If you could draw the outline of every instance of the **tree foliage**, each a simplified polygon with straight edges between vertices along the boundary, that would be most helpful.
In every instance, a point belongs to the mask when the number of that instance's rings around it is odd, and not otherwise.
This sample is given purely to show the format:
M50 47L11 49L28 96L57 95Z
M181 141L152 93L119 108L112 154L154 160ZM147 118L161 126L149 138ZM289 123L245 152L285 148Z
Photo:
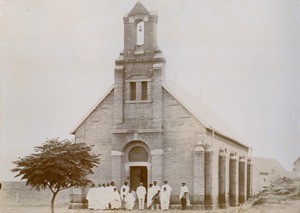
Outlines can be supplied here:
M26 185L30 185L37 190L49 188L52 191L53 195L51 202L51 207L53 208L55 197L59 191L72 187L84 187L90 184L91 182L86 176L93 173L92 169L100 163L100 156L96 154L92 153L92 147L82 143L76 143L69 140L60 141L58 138L49 140L40 146L34 147L35 153L12 162L18 166L11 171L19 173L15 177L21 176L21 180L26 180Z

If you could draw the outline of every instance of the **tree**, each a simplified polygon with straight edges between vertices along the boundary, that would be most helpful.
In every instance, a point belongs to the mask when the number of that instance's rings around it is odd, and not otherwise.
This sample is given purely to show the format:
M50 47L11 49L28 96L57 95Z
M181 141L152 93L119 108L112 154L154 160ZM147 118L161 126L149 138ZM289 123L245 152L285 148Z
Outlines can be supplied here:
M76 143L69 140L64 140L60 141L58 138L49 140L40 146L34 147L35 153L12 162L18 166L10 171L19 173L15 177L21 176L21 180L26 180L26 185L30 185L37 190L49 188L53 194L52 193L51 206L51 212L54 213L54 204L55 198L60 191L73 187L87 187L91 182L86 176L93 173L92 168L98 165L100 161L100 155L92 153L92 147L87 145L84 143Z

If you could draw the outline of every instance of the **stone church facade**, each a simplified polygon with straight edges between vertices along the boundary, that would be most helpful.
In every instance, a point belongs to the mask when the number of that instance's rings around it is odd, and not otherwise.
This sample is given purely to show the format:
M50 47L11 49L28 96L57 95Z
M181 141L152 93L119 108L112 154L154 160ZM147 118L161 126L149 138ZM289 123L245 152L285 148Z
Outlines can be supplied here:
M165 179L172 187L171 203L179 203L178 197L181 183L185 182L190 191L191 203L203 209L225 208L229 206L236 206L240 203L244 203L251 192L251 162L248 156L250 148L240 142L222 122L199 101L175 84L165 78L165 65L166 61L157 45L157 28L158 16L156 11L148 11L139 1L130 12L124 15L124 49L116 60L114 72L115 76L114 84L72 132L75 136L75 141L94 145L94 151L101 154L101 163L89 178L96 183L105 183L114 181L119 189L125 180L130 183L130 187L135 189L141 181L147 186L155 180L161 185ZM71 200L70 207L80 206L86 195L86 189L78 190L74 189L71 193Z

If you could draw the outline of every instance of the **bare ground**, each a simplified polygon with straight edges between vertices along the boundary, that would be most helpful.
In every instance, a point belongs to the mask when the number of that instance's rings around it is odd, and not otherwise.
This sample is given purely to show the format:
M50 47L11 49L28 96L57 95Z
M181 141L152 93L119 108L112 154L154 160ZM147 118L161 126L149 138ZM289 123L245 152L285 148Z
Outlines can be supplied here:
M259 194L249 199L247 203L242 206L233 208L228 208L224 210L202 211L205 212L228 213L267 213L271 212L280 213L300 213L300 179L296 179L292 180L287 178L283 178L273 182L271 186L267 188ZM17 182L5 182L2 189L0 191L0 213L50 213L50 205L51 193L48 191L41 191L37 192L25 186L24 182L15 183ZM127 212L125 211L96 211L79 209L81 210L72 210L68 208L69 191L63 191L58 196L56 200L56 213L78 213L121 212ZM167 212L181 212L177 208ZM184 212L199 212L196 210L188 210ZM134 210L133 213L140 212L140 210ZM143 212L157 212L153 211L145 210Z

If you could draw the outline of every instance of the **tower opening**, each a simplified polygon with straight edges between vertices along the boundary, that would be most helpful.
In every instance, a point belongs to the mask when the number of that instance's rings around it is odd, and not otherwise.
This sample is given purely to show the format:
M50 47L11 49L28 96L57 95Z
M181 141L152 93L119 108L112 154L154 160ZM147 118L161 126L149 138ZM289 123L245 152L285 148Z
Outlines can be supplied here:
M142 46L144 43L144 23L145 22L141 21L137 24L137 29L136 27L137 33L137 46Z

